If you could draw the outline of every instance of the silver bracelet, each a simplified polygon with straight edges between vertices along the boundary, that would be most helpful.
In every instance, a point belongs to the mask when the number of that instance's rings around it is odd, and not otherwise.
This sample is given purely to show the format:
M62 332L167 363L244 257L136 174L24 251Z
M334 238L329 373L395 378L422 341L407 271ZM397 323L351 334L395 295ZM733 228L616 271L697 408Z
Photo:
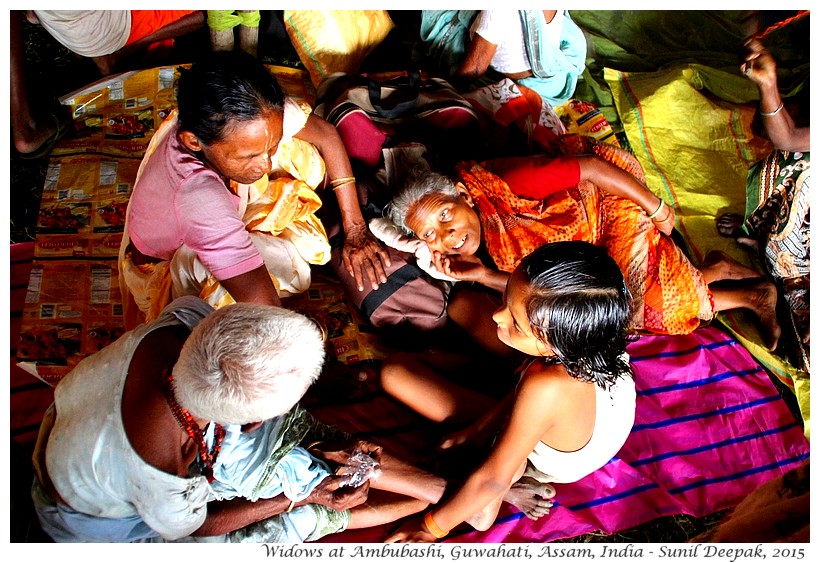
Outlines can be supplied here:
M760 115L764 117L769 117L773 116L777 114L783 109L784 105L783 101L781 101L779 105L774 111L770 112L766 112L760 111Z

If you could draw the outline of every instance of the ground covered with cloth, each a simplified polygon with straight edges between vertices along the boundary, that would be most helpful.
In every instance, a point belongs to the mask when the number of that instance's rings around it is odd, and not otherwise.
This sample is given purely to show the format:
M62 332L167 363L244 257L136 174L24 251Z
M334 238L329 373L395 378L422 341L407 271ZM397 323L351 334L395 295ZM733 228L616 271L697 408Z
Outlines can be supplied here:
M682 337L645 336L630 345L638 389L636 424L618 457L579 483L560 485L551 514L535 523L505 503L494 525L486 533L458 527L445 542L533 542L568 541L599 533L607 537L660 518L683 514L699 518L732 508L760 485L802 464L808 457L808 382L786 361L761 349L755 326L743 316L720 316L733 333L728 334L715 325ZM86 107L87 113L75 115L75 132L58 145L50 161L34 243L21 250L19 276L12 278L12 328L28 335L29 349L18 355L19 341L12 331L12 436L14 444L29 448L50 397L51 387L81 359L120 335L116 258L127 197L142 153L155 129L174 104L171 94L174 72L171 68L137 72L66 100L67 105ZM754 104L741 94L728 101L713 93L736 78L724 70L689 64L660 71L634 72L608 70L602 86L611 90L615 121L647 173L650 188L676 206L681 232L696 264L711 249L723 250L739 259L748 261L729 240L719 238L712 223L716 212L743 211L745 169L768 149L749 131ZM333 393L313 393L306 405L318 418L367 437L416 462L428 463L441 432L382 393L375 373L385 351L372 328L362 321L335 282L317 277L311 289L294 301L294 308L322 318L340 361L352 367L353 379ZM284 68L279 75L286 93L314 102L307 73ZM772 383L768 369L806 400L799 405L806 424L806 434ZM326 539L331 542L379 542L389 530L382 528L346 532ZM12 515L21 515L31 475L22 471L13 485L22 500L12 502ZM24 361L28 374L16 366Z
M567 539L598 531L611 535L662 517L683 514L700 517L733 507L758 486L802 464L809 457L809 446L801 427L762 368L742 345L723 331L706 326L686 336L644 336L628 347L636 373L637 400L635 425L624 447L606 466L576 483L555 485L557 492L550 514L534 522L505 502L492 528L480 533L465 525L453 531L444 542L546 542ZM310 409L317 418L334 423L346 430L366 436L404 457L423 464L428 462L442 431L383 394L371 370L351 401L340 399L328 405L313 404ZM389 530L384 528L350 531L324 539L330 542L381 542Z

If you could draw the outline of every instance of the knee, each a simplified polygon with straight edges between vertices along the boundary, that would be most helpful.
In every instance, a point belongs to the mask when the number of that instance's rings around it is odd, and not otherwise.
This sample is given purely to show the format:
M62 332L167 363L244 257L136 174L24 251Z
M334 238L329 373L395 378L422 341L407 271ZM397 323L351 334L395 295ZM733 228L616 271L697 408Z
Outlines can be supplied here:
M416 362L411 353L399 352L383 360L380 373L380 379L383 390L389 395L396 396L400 395L402 390L406 388L412 378L411 365Z

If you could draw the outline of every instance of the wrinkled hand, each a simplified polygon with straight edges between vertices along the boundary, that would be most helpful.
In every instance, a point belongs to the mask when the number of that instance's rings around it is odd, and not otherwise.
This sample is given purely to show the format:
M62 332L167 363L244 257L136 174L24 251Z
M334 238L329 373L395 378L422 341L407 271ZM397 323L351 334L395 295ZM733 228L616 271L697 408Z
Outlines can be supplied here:
M337 511L343 511L362 504L367 500L369 491L369 481L355 488L343 486L347 479L343 476L329 475L317 485L306 499L308 503L322 505Z
M744 44L749 51L745 57L745 61L740 68L741 72L748 78L760 86L767 85L772 85L777 83L776 62L774 58L758 39L752 38Z
M480 282L487 269L476 256L466 256L444 255L438 251L434 251L431 258L431 262L435 269L453 278L463 281L469 281Z
M344 443L330 443L322 442L315 447L309 450L311 454L333 465L346 465L351 456L357 451L363 451L380 463L381 459L382 447L365 440L356 440L356 441Z
M385 543L433 543L437 541L437 538L429 532L423 522L422 517L413 517L404 522L399 528L392 533L385 539Z
M391 265L388 253L370 231L366 225L350 227L345 229L345 238L342 253L342 258L345 269L355 279L358 290L363 292L364 286L364 275L369 279L372 289L377 289L380 283L386 283L387 279L385 268Z
M662 212L662 216L652 219L654 225L663 233L667 236L671 234L675 227L676 215L673 207L669 204L665 205L666 210Z

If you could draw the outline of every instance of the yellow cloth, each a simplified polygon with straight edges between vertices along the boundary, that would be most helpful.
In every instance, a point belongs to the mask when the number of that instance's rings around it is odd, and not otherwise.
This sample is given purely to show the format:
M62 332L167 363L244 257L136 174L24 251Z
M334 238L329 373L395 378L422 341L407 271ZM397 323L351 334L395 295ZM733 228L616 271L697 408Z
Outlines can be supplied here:
M771 149L771 143L755 135L750 129L756 106L725 102L709 94L707 90L728 89L734 81L746 81L746 78L698 65L687 65L649 73L627 73L605 68L604 77L611 89L617 109L631 148L647 173L646 184L656 194L675 206L680 229L695 263L701 263L709 250L722 250L734 258L763 272L763 267L731 239L719 236L715 224L715 217L725 212L744 213L746 196L746 174L751 165L765 156ZM768 351L764 345L754 320L744 312L720 312L718 317L759 362L771 371L786 385L795 390L808 437L810 416L809 399L809 375Z
M379 44L383 41L394 25L386 10L284 10L285 28L300 59L309 73L313 85L317 86L326 77L335 72L357 73L366 56Z

